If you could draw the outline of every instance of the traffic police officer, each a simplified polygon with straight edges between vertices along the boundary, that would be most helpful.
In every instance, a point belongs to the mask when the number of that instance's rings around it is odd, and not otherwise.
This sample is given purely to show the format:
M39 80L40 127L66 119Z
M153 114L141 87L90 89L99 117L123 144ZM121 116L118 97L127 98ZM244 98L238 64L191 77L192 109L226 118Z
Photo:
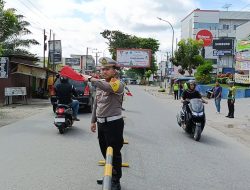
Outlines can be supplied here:
M124 121L122 115L122 99L124 91L124 86L119 79L115 78L117 75L117 62L110 58L104 57L99 59L99 63L101 63L101 70L102 78L106 79L104 80L97 79L89 76L88 79L96 88L96 97L94 103L91 122L91 131L96 133L96 123L97 121L99 143L102 154L105 159L106 155L107 146L111 146L113 149L113 161L112 184L112 190L121 190L120 179L122 175L122 171L121 167L122 161L121 149L123 146L123 137Z
M234 118L234 105L235 101L236 89L234 85L234 82L233 81L229 81L228 84L229 84L228 99L227 101L228 105L228 109L229 111L227 116L226 117L230 118Z

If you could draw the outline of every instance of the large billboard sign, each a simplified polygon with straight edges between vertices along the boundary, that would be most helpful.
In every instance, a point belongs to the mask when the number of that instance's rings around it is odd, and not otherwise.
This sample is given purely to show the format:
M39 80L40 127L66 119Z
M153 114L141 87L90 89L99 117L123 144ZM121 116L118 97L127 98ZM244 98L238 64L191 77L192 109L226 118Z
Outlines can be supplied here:
M217 40L213 40L213 49L218 50L232 50L233 48L233 40L231 39L215 39Z
M236 50L237 51L249 51L250 49L250 40L241 40L237 43Z
M213 36L211 32L208 30L200 30L196 35L196 40L203 40L204 43L203 46L210 46L213 40Z
M53 40L55 41L51 40L53 41L49 41L49 49L50 59L52 63L53 65L53 63L56 64L61 64L62 62L62 53L61 40Z
M146 68L150 67L151 61L151 50L149 49L118 49L116 50L117 60L118 66L123 67L142 68Z
M80 58L65 58L65 64L71 66L80 66Z

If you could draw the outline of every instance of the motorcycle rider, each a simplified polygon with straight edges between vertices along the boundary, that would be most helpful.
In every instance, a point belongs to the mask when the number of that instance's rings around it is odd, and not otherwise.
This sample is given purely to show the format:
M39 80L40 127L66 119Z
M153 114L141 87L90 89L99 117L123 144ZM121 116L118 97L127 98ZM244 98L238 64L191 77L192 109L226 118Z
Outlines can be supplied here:
M60 83L56 85L55 89L56 95L58 99L58 103L60 104L64 104L69 105L72 107L73 113L73 120L78 121L80 121L77 117L78 112L79 108L79 102L78 100L74 100L72 99L72 95L77 96L77 93L75 87L69 83L68 78L64 76L60 76Z
M201 99L203 102L207 104L208 102L202 98L202 97L199 91L196 90L196 82L194 80L190 80L186 83L187 85L187 89L183 92L182 96L182 100L180 101L184 104L183 105L181 113L181 121L182 125L185 121L184 121L186 117L185 118L185 114L188 109L189 100L197 98L197 99Z

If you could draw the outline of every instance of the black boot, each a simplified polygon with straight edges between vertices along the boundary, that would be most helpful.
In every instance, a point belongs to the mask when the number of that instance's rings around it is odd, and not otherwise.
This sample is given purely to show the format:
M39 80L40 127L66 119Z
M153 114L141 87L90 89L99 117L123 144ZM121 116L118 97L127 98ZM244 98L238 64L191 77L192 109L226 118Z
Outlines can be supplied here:
M112 180L111 190L121 190L121 188L120 181L118 180Z

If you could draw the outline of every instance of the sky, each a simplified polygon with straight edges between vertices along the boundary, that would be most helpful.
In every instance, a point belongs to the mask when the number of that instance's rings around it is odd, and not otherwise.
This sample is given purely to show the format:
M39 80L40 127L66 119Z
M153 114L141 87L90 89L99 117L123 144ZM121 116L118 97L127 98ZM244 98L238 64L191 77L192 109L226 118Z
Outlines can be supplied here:
M180 39L180 32L181 20L195 9L198 8L202 9L225 10L222 5L230 4L229 10L235 10L250 11L250 0L230 0L226 1L222 0L136 0L132 1L128 0L35 0L6 0L5 8L15 8L18 13L25 16L25 20L29 21L31 25L29 29L34 33L27 37L36 39L41 45L31 47L30 51L41 57L43 54L43 32L44 28L49 39L50 28L55 35L55 40L61 40L63 57L70 57L71 54L85 55L88 47L88 54L94 55L97 51L99 56L110 56L106 39L103 38L100 33L106 29L111 30L118 30L126 34L135 35L139 37L152 38L159 40L160 46L158 55L165 56L167 52L171 52L172 42L172 31L170 25L166 22L156 19L159 17L170 22L173 26L175 34L175 42Z

